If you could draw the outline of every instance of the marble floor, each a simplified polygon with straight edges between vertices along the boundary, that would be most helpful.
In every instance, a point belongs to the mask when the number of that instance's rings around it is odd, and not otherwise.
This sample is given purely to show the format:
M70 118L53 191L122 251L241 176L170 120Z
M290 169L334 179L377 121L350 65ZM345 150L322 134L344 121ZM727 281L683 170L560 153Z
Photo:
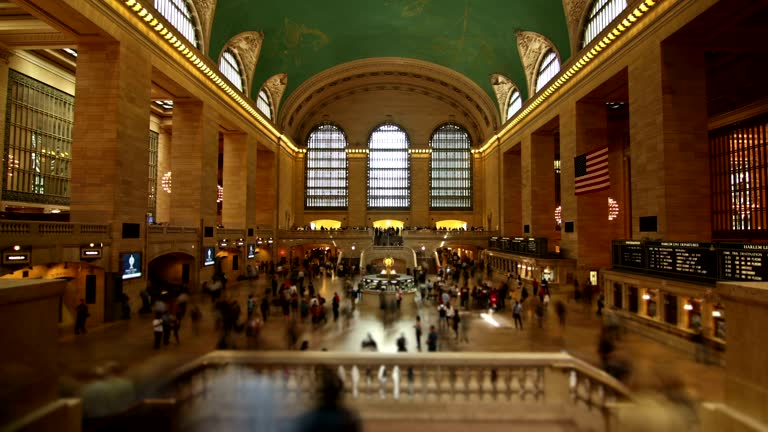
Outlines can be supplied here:
M108 362L117 362L125 367L124 374L134 380L137 389L148 388L164 374L215 348L218 335L214 325L212 305L208 298L193 296L203 312L198 334L194 333L187 317L182 325L179 345L174 342L158 350L153 349L151 316L134 314L131 319L91 328L86 335L63 335L59 342L59 361L63 393L74 391L79 384L88 380L92 369ZM543 328L536 327L529 310L524 315L524 330L515 330L510 311L494 314L498 328L481 319L479 310L462 311L461 317L469 322L468 342L457 342L451 330L440 333L440 351L475 351L498 352L553 351L565 350L595 366L599 364L596 348L601 322L592 311L585 311L581 305L570 303L567 307L566 327L561 328L553 315L545 319ZM433 305L418 305L409 298L403 301L401 309L388 325L384 325L377 299L364 298L348 322L329 322L315 329L308 322L300 325L300 341L307 340L311 351L323 349L351 352L360 351L363 338L370 333L377 342L380 352L396 352L395 342L402 332L406 337L409 352L416 350L413 327L416 314L422 317L425 334L430 324L437 324L437 311ZM723 396L723 367L696 363L690 355L653 341L639 334L626 333L617 344L618 354L631 361L633 373L629 385L639 389L657 386L661 378L681 379L692 397L699 400L720 401ZM289 349L286 334L287 322L274 308L262 331L259 349ZM247 296L252 293L260 300L270 283L263 275L261 279L227 286L227 294L239 301L244 312ZM333 277L315 278L314 286L329 300L337 290L341 295L343 280ZM237 335L235 342L239 349L247 346L245 335Z

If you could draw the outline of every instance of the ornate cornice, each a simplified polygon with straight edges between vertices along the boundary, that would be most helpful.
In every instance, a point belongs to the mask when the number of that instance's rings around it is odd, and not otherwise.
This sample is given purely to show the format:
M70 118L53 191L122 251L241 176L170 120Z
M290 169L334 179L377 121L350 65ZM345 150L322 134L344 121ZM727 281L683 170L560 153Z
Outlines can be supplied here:
M571 44L571 52L574 53L578 52L580 48L581 36L584 20L588 5L592 2L589 0L563 0L563 4L566 20L568 26Z
M196 13L202 35L202 42L201 51L206 52L208 51L210 36L217 0L192 0L193 5Z
M288 77L286 73L280 73L267 79L264 85L264 89L269 93L272 105L273 105L274 117L276 119L279 112L279 107L281 99L285 91L287 85Z
M245 81L246 86L243 93L247 95L250 94L254 72L260 55L264 34L260 32L249 31L237 34L229 40L225 46L233 50L238 57L244 69Z
M528 97L535 95L535 84L537 68L542 56L547 50L551 48L557 52L552 43L545 37L539 33L527 31L520 31L517 33L518 45L518 49L525 72L528 88Z
M490 77L490 81L496 95L501 117L503 120L506 115L509 96L515 86L511 79L501 74L492 74Z

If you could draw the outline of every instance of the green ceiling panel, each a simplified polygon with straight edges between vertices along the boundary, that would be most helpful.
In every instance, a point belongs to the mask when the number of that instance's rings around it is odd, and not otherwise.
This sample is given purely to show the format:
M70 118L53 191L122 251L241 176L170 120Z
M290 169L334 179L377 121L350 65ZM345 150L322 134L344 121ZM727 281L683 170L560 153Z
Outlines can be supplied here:
M317 73L342 63L372 57L400 57L420 59L448 67L463 74L477 83L495 100L488 76L493 73L500 73L510 77L523 90L527 86L516 43L516 30L536 31L549 38L557 47L563 59L570 57L568 33L561 0L332 0L318 1L296 0L275 0L264 2L249 0L219 0L214 18L209 55L216 59L225 43L233 36L244 31L263 31L265 36L253 83L253 98L267 78L284 71L289 75L285 98L303 82Z

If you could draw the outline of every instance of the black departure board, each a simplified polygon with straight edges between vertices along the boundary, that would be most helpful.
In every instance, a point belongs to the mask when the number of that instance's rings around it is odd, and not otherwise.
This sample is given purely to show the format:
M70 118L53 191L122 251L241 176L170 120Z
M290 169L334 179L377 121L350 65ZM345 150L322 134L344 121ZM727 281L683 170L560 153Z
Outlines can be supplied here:
M711 243L683 242L646 242L647 254L647 266L648 270L683 276L708 279L716 279L716 250Z
M489 248L496 250L518 254L529 255L540 257L545 257L548 253L548 238L535 238L523 237L505 238L492 237L489 241Z
M744 281L763 281L767 279L768 273L768 244L750 244L728 243L721 243L719 251L719 265L720 277L725 280Z
M640 241L625 240L627 241L613 241L613 262L615 267L625 267L637 269L645 269L645 260L646 252L644 243Z

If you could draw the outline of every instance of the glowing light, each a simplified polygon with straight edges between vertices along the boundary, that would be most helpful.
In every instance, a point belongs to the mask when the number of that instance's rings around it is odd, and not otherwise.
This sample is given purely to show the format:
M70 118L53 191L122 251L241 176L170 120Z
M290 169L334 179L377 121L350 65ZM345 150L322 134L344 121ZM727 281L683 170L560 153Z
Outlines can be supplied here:
M693 306L691 304L687 303L683 306L684 309L688 311L693 310Z
M613 199L609 197L608 200L608 220L611 221L615 220L619 215L619 206L618 202Z
M554 213L557 224L560 225L562 222L561 211L562 213L562 206L557 206Z
M217 185L217 203L221 203L223 200L223 188L221 185Z
M647 301L651 299L651 296L648 294L643 294L642 299Z
M173 172L169 171L163 175L161 179L161 186L164 192L171 194L172 190L172 173Z
M481 314L481 318L487 322L495 327L500 327L500 325L490 314L482 313Z
M718 318L722 316L721 312L719 310L715 310L712 312L712 316Z

